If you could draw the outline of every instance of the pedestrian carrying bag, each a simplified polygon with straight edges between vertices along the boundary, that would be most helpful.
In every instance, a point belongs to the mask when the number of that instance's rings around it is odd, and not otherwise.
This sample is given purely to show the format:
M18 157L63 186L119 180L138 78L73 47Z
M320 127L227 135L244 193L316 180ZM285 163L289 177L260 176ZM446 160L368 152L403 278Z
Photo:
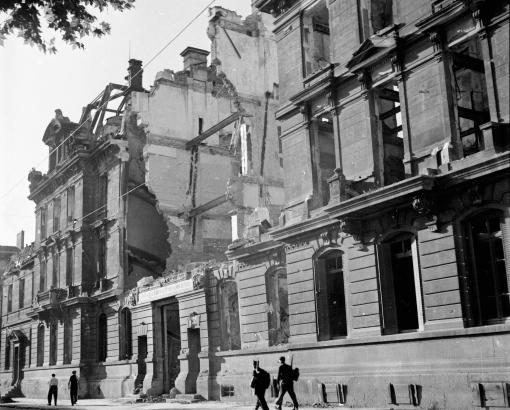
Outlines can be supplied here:
M299 368L293 368L292 371L292 377L294 381L298 381L300 374Z

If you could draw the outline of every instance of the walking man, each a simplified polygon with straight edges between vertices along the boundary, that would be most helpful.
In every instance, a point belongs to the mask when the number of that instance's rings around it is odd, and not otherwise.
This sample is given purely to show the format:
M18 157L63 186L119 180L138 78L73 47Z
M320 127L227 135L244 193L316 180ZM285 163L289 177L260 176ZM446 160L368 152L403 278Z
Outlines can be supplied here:
M267 403L265 399L265 390L269 387L270 383L270 374L263 369L259 367L259 361L254 359L253 364L254 368L253 372L253 376L251 386L254 390L255 396L257 397L257 401L255 409L258 410L260 406L263 410L269 410Z
M48 401L48 405L51 406L51 402L53 396L54 399L54 405L57 406L58 385L58 380L55 376L55 374L52 374L52 378L50 380L49 384Z
M285 357L283 356L279 358L280 365L277 380L279 384L280 389L278 398L276 402L276 409L281 410L282 408L282 404L285 393L288 393L293 403L294 410L298 410L298 404L294 390L293 384L294 380L293 368L285 363Z
M72 371L72 374L68 382L68 386L70 393L71 404L74 406L77 402L78 388L78 379L76 375L76 371Z

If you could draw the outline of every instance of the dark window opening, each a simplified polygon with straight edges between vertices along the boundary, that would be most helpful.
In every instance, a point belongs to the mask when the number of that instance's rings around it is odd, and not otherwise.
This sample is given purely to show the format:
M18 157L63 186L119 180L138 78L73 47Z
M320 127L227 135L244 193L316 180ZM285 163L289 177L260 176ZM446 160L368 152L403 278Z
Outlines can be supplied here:
M484 149L482 132L479 127L490 120L490 115L489 108L485 73L481 45L479 38L476 35L475 38L456 46L450 48L450 54L452 61L452 66L455 97L457 109L457 114L458 128L464 156L469 156Z
M60 220L61 202L60 198L55 198L53 201L53 232L59 231L60 227Z
M287 284L287 276L285 268L268 269L265 276L268 322L268 329L269 345L272 346L287 343L290 334L289 325L288 291Z
M107 318L105 313L101 313L98 319L98 331L97 335L98 339L98 361L103 363L106 359L107 355Z
M41 207L40 210L40 239L42 240L46 238L46 217L47 213L46 211L46 207Z
M235 395L235 390L233 385L221 385L221 397L234 397Z
M322 1L304 12L302 19L302 36L303 68L304 76L306 77L329 66L330 64L330 43L329 12L325 1Z
M46 284L47 268L47 264L45 259L41 258L40 261L40 274L39 287L39 291L42 292L47 289L46 288Z
M221 350L237 350L241 348L240 326L239 313L239 305L238 298L237 283L233 280L226 279L219 282L217 287L218 295L218 305L220 312L220 320Z
M5 370L9 370L10 369L11 351L11 344L10 337L8 336L6 337L5 348L5 357L4 368Z
M378 88L375 95L378 109L379 131L382 136L383 150L383 185L389 185L402 180L405 178L404 158L404 147L401 111L398 86L391 84Z
M315 277L316 297L318 328L318 340L328 340L337 338L347 336L347 327L343 268L342 261L342 253L338 251L331 251L317 259Z
M58 353L57 355L58 349L57 343L58 339L58 327L57 323L52 323L50 327L50 341L49 362L49 366L56 365L57 359Z
M386 242L381 243L378 247L379 267L381 275L381 298L383 317L383 327L386 334L417 330L420 326L418 309L417 290L414 265L413 246L415 239L414 235L405 233L394 237Z
M280 167L283 168L283 148L281 138L281 126L277 126L278 147L278 154Z
M11 283L9 286L8 284L7 302L7 311L8 313L12 312L12 304L13 290L13 286Z
M45 329L43 324L38 325L37 336L37 356L36 363L37 367L40 367L44 365L44 355L45 333Z
M120 315L120 352L120 359L131 359L132 355L132 324L131 313L128 308L122 308Z
M101 236L97 243L97 277L98 279L106 277L107 255L107 243L105 235Z
M57 250L56 249L54 254L53 252L52 259L52 286L53 288L57 288L59 284L59 270L60 272L59 265L59 255Z
M72 360L73 333L73 325L71 316L66 316L64 323L64 345L63 364L70 364Z
M24 308L25 290L25 279L23 278L22 277L19 281L19 295L18 299L19 303L19 309Z
M108 180L108 176L106 173L100 175L98 179L98 187L97 206L96 219L104 219L107 214L107 202Z
M479 325L497 322L510 316L510 291L503 245L503 211L488 211L475 216L466 222L465 228L469 275L472 302L471 306L474 323Z
M67 222L68 224L72 223L74 219L75 209L75 188L73 187L69 187L67 191Z
M67 248L66 251L66 286L71 286L73 285L74 275L74 252L73 248Z

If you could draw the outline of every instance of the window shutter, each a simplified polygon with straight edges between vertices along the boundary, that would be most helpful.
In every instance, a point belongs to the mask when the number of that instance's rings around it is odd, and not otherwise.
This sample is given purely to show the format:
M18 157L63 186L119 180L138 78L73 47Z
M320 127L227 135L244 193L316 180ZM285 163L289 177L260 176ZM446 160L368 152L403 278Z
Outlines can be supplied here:
M377 246L377 252L380 288L380 295L383 325L384 333L388 334L397 333L398 331L397 316L396 303L394 289L391 254L390 244L382 243Z

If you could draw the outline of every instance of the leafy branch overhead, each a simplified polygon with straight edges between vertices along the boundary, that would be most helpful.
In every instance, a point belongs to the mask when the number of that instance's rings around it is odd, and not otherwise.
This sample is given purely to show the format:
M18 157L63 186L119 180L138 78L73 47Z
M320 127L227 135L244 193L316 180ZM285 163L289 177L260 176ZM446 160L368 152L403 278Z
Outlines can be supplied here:
M135 0L0 0L0 46L8 36L16 34L24 39L27 44L38 46L43 52L56 53L55 38L47 39L43 38L43 31L51 30L58 33L66 43L78 48L84 49L82 38L92 35L99 37L110 33L110 25L106 22L98 20L94 13L103 13L108 7L118 11L123 11L132 8Z

